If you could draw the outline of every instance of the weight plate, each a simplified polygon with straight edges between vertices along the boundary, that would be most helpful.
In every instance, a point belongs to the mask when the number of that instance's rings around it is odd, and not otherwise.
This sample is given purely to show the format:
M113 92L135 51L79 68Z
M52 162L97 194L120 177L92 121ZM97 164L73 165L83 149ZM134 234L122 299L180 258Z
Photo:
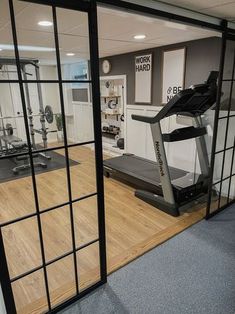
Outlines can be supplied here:
M49 105L48 104L45 108L45 118L48 123L51 124L53 123L54 119L53 111L51 106Z
M13 135L13 128L11 124L9 123L6 124L6 129L7 135L10 135L8 136Z
M117 103L113 100L109 100L108 103L108 108L112 109L116 109L117 105Z

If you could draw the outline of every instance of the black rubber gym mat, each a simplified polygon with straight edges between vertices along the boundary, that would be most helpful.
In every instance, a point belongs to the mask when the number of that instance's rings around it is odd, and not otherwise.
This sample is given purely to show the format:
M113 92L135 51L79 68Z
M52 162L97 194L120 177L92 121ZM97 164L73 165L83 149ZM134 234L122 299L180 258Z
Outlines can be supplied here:
M31 173L30 169L20 171L17 175L13 173L12 169L16 166L23 164L23 162L17 162L17 164L12 160L14 159L2 159L0 162L0 183L2 183L8 181L15 180L24 177L30 176L32 174ZM47 164L47 168L35 167L35 171L37 175L38 174L64 168L66 167L66 161L64 156L53 151L46 153L51 157L50 161L43 158L39 157L40 158L35 158L34 161L35 162L39 161L44 163ZM70 159L69 162L70 166L74 166L79 164L79 162Z
M104 161L104 165L111 168L115 170L137 178L146 182L150 183L154 185L158 185L160 181L158 168L156 162L151 161L134 155L123 155L118 157L112 158ZM183 170L171 167L169 167L171 179L172 180L185 176L187 172Z

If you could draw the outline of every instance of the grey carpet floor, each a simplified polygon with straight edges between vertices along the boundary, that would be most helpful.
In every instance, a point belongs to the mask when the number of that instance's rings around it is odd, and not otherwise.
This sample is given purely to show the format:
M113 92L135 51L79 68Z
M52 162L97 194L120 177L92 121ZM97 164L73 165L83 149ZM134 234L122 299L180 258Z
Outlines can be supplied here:
M147 313L172 314L235 314L235 205L208 221L203 221L186 230L180 234L109 276L107 284L60 313L67 314L78 313L89 314L128 313L143 314Z

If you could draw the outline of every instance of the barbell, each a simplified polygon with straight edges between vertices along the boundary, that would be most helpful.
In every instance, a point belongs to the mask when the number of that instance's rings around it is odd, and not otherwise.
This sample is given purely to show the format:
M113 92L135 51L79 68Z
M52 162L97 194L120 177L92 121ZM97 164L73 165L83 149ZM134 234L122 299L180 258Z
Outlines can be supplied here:
M47 105L44 110L44 113L30 114L26 116L29 117L33 117L40 116L44 116L48 124L52 124L54 120L54 114L51 106L49 105ZM15 116L0 116L0 120L9 119L13 119L22 117L23 119L24 115L21 115L19 114Z

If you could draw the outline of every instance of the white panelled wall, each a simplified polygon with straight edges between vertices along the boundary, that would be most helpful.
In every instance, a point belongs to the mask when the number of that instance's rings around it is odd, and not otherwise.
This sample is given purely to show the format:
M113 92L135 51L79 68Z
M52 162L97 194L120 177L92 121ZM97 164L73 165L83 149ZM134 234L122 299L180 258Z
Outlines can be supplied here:
M163 107L150 106L128 105L126 111L126 115L127 119L126 124L127 129L126 136L126 153L133 153L141 157L156 161L156 160L150 127L150 125L142 122L132 120L131 115L135 114L151 116L155 116ZM194 140L187 140L187 141L172 143L165 143L165 147L169 165L173 167L179 168L188 171L194 171L196 163L196 148ZM184 126L177 123L175 115L170 117L166 118L161 121L161 128L163 133L168 133L172 131L176 128L179 128Z

